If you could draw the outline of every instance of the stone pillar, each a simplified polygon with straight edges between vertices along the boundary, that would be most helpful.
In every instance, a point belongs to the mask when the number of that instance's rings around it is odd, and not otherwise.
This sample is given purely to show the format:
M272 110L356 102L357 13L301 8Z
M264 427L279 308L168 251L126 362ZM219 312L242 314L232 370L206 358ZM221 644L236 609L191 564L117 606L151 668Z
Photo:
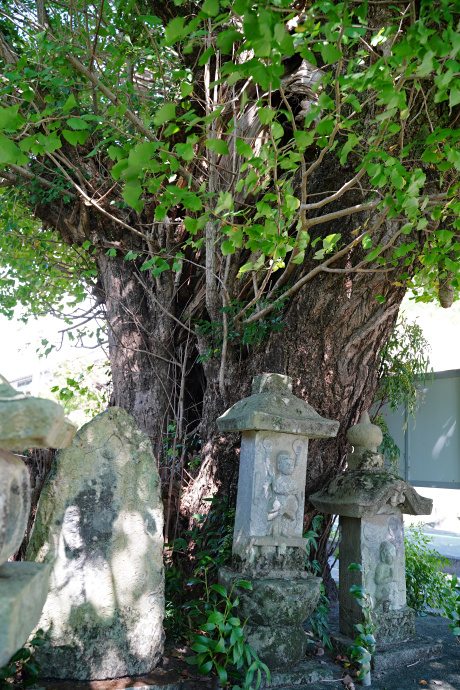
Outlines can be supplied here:
M406 603L404 535L403 514L418 515L430 515L432 508L432 501L419 495L409 483L385 471L383 456L376 451L382 440L382 431L370 422L369 415L365 411L360 422L348 431L348 439L355 451L348 455L348 471L337 476L323 489L310 497L310 501L321 512L340 515L341 539L339 549L339 611L340 633L351 640L357 636L356 624L362 622L362 609L349 591L353 584L363 585L373 600L373 617L376 623L375 637L378 650L387 645L393 645L412 640L415 635L414 612ZM348 566L352 563L362 564L362 571L349 571ZM402 657L405 663L410 656L406 655ZM421 654L418 646L414 653Z
M306 541L302 536L305 493L305 485L309 438L335 437L339 423L324 419L306 403L292 394L292 383L289 377L276 374L263 374L254 378L252 395L236 404L217 420L219 431L242 431L239 477L232 558L232 567L220 569L219 581L229 589L237 579L250 580L253 591L239 589L239 615L248 621L245 629L248 642L270 669L279 669L297 663L305 653L306 637L301 625L315 607L319 597L321 581L305 571Z
M7 450L47 447L61 448L69 444L76 429L64 416L64 409L54 402L18 394L0 375L0 667L8 662L12 655L23 645L38 622L47 596L50 567L44 564L21 562L7 562L8 558L16 552L22 542L30 510L30 493L29 472L23 460Z

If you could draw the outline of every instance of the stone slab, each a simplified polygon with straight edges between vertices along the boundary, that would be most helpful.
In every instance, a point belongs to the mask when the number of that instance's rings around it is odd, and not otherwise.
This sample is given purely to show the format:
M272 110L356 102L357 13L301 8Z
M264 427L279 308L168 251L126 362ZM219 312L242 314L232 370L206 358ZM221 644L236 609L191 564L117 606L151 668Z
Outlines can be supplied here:
M48 585L51 567L43 564L24 562L7 562L0 567L0 667L7 663L15 652L21 648L38 622L48 593Z
M121 408L111 407L79 430L70 447L57 454L41 495L36 518L27 553L28 560L53 563L49 593L39 625L45 632L47 644L37 651L36 656L44 677L81 680L97 680L149 673L157 664L163 649L164 629L163 509L157 465L149 438L139 430L133 418Z
M0 447L6 450L23 450L29 448L63 448L68 446L76 432L77 428L64 414L64 408L56 402L31 396L25 396L12 388L2 377L0 381Z
M306 660L289 669L271 672L271 681L269 682L266 676L263 676L260 688L287 688L293 686L297 687L308 686L309 689L313 683L320 681L329 680L333 678L333 671L325 664L321 664L315 661Z
M372 659L372 668L375 673L382 673L401 666L407 666L410 664L415 664L421 660L426 661L442 657L443 653L443 647L441 642L420 636L418 636L411 640L390 645L386 645L378 646L376 651ZM349 646L353 644L354 640L340 633L334 632L330 637L335 649L341 653L345 653Z

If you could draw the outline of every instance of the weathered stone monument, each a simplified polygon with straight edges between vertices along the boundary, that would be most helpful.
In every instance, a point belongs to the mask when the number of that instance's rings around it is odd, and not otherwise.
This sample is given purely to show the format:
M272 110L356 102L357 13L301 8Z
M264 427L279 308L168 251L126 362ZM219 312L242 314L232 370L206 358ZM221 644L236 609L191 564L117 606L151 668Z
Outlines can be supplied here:
M308 445L309 438L335 437L340 423L322 418L305 402L292 394L292 383L289 377L276 374L263 374L253 379L253 395L235 404L217 420L219 431L242 431L239 477L231 568L221 568L219 575L220 582L229 589L235 581L243 579L252 583L253 591L238 589L239 604L238 613L242 619L249 618L245 630L247 641L271 670L289 667L297 663L305 655L306 636L301 624L310 615L319 598L321 580L305 571L306 540L302 537Z
M348 471L337 476L323 489L310 497L310 501L321 512L339 515L341 534L339 553L339 620L342 639L338 635L338 641L342 647L348 646L357 635L355 624L362 622L362 609L350 591L352 584L364 585L373 602L373 616L376 622L377 653L374 660L374 668L383 649L390 649L390 664L410 663L411 658L429 658L440 654L438 647L431 648L422 640L415 638L414 610L406 604L404 532L403 515L430 515L432 508L432 500L419 495L409 483L384 470L384 457L376 451L382 440L382 431L371 423L366 411L358 424L350 428L347 437L354 450L348 457ZM350 563L360 563L363 571L348 571Z
M22 459L7 451L46 447L59 448L69 444L76 429L64 416L64 409L54 402L25 396L16 391L0 376L0 667L8 662L12 655L23 645L38 622L47 595L50 566L42 564L22 562L6 562L16 551L22 542L30 510L30 486L28 469Z
M26 557L37 562L52 564L49 593L39 625L46 633L47 644L35 654L45 677L68 679L105 679L149 672L155 667L163 651L164 575L162 555L163 543L163 513L157 467L149 438L138 429L133 418L120 408L111 407L80 429L69 448L58 453L41 495L35 523Z

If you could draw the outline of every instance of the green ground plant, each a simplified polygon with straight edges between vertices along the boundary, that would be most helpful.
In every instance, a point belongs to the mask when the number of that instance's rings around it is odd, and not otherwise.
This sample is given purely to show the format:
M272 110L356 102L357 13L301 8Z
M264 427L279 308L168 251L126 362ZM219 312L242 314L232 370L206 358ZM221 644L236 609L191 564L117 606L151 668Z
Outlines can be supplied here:
M37 681L40 668L39 664L35 661L34 654L36 648L45 645L44 634L43 630L38 630L26 644L15 653L7 664L0 668L0 688L5 689L7 688L20 690L23 688L34 685Z
M415 610L418 615L426 615L426 608L442 609L446 588L447 579L444 569L451 565L449 560L441 555L438 551L431 546L432 538L423 531L423 525L411 525L405 532L406 582L407 604Z
M444 592L444 613L450 621L449 626L454 636L456 637L458 642L460 643L460 583L456 575L454 574L451 579L447 579L447 585Z
M359 669L357 675L358 679L362 681L363 685L368 686L371 684L370 676L372 655L374 654L376 645L374 635L376 628L376 623L372 616L373 606L373 602L371 597L363 585L354 585L350 588L350 592L358 603L362 610L363 618L363 623L354 624L359 633L353 645L348 648L347 654L351 660L359 664ZM348 566L348 570L355 571L363 571L362 564L352 563Z
M228 563L231 557L231 552L235 509L230 507L228 499L224 498L218 501L214 498L206 499L211 504L208 515L195 514L195 526L184 533L184 537L178 538L166 546L165 555L165 590L166 604L165 627L168 637L175 642L190 635L190 619L184 616L184 610L190 597L190 591L186 585L193 573L195 578L194 597L199 598L205 596L205 591L198 576L203 577L204 573L209 584L216 584L218 569ZM193 556L193 571L190 570L190 556Z
M187 606L190 617L194 618L198 632L193 635L191 649L195 654L187 659L188 663L195 665L201 675L213 674L218 676L222 688L232 687L247 690L252 687L255 678L255 690L260 686L263 672L267 675L269 682L271 678L269 669L258 657L254 650L244 642L244 623L234 614L239 602L238 596L232 596L236 587L252 590L252 585L244 580L236 582L228 593L226 588L218 584L209 585L207 577L208 567L204 567L203 579L193 578L187 583L194 586L198 584L205 590L205 599L191 601Z
M323 584L321 584L321 591L318 603L315 609L309 618L309 624L313 634L321 643L325 647L332 651L333 647L329 634L330 629L329 627L330 601L326 594L325 589ZM317 541L321 524L324 519L322 515L316 515L312 521L312 529L307 532L304 536L307 540L307 545L306 568L316 576L321 576L321 567L317 559L312 557L317 553L318 544Z

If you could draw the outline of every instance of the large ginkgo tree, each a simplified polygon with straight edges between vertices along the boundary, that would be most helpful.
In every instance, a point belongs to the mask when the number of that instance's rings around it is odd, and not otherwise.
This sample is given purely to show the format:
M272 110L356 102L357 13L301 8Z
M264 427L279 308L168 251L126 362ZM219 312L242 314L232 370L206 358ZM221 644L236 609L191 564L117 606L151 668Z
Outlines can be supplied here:
M252 376L265 370L291 375L295 391L324 416L341 421L338 439L310 445L306 496L343 467L347 429L373 401L380 352L392 330L406 289L415 289L420 300L438 299L449 307L459 288L460 61L460 7L449 0L418 1L200 0L1 0L0 5L0 211L0 289L3 312L11 315L17 301L30 313L62 312L91 295L94 307L74 325L80 331L94 314L104 319L110 354L114 403L127 409L150 436L158 455L170 463L171 490L192 442L201 451L201 466L188 471L188 486L182 489L182 510L191 516L205 498L219 489L233 496L238 468L238 437L217 435L215 417L250 392Z

